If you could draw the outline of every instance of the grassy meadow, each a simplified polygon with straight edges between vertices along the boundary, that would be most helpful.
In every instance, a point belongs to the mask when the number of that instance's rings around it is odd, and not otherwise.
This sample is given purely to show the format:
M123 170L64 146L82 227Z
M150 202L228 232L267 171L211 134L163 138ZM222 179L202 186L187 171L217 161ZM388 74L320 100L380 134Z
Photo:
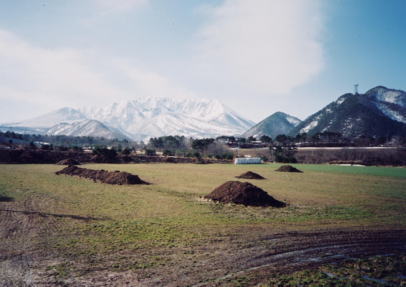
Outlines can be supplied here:
M406 228L406 169L386 167L351 167L320 165L294 165L305 173L282 173L274 171L280 164L248 165L211 164L207 165L185 164L87 164L85 168L127 171L138 175L152 185L126 186L115 186L98 183L82 178L54 174L62 166L52 165L0 165L0 195L12 197L15 201L0 203L1 208L23 210L28 207L32 210L55 214L76 215L98 219L86 221L58 218L57 231L47 238L47 246L60 254L97 261L97 257L103 257L125 251L129 253L142 250L144 258L132 263L115 262L112 266L118 270L147 268L157 264L165 264L166 259L154 256L154 249L185 248L203 243L208 244L216 239L250 230L270 230L277 232L342 228L363 229ZM247 180L260 187L277 199L289 203L287 208L267 208L217 204L201 198L223 183L248 170L261 174L267 180Z

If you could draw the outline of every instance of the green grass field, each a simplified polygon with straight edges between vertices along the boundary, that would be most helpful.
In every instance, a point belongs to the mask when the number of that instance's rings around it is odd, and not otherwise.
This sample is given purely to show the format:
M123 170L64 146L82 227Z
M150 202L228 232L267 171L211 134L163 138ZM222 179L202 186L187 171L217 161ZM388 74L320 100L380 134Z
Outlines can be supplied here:
M385 167L350 167L319 165L294 165L305 172L300 174L274 172L279 164L255 165L229 165L213 164L207 165L177 164L90 164L85 168L128 171L153 184L136 186L117 186L107 185L80 178L53 174L62 166L52 165L0 165L0 195L13 197L16 201L2 204L8 208L24 209L25 203L30 202L31 209L47 213L75 215L102 219L86 221L59 219L58 233L47 239L47 243L56 253L96 260L121 251L132 252L169 248L183 248L232 234L244 229L251 230L270 229L275 232L341 228L406 228L406 169ZM261 181L248 180L266 191L275 198L288 203L288 207L279 209L217 204L205 201L201 197L209 193L217 186L248 170L254 171L267 178ZM165 263L164 259L150 255L144 260L129 264L118 261L115 268L122 270L144 268Z

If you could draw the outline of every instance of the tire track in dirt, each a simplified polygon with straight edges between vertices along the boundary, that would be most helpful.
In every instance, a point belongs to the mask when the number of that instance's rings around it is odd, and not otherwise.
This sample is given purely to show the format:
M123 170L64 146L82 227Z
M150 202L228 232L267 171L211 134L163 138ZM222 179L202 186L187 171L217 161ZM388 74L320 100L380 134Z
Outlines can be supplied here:
M62 221L52 216L42 216L38 210L41 210L41 198L28 198L20 202L16 201L11 203L5 203L1 204L0 213L0 236L2 240L0 242L0 286L35 286L37 279L36 270L48 256L48 242L50 235L58 230Z
M406 230L358 231L339 230L312 232L299 232L276 234L266 230L254 228L250 230L243 228L233 235L210 239L193 246L193 256L184 255L185 249L164 248L160 250L151 250L154 256L171 258L170 264L156 266L146 270L131 270L113 273L107 261L105 266L79 277L72 276L66 283L71 286L221 286L228 285L233 278L250 275L257 280L252 285L260 282L277 273L290 272L316 267L326 263L337 262L348 258L406 252ZM64 259L50 256L47 245L52 234L62 229L61 225L72 219L69 215L61 218L52 213L37 212L46 209L40 198L1 204L0 219L0 286L54 286L57 282L46 273L42 272L49 262L57 262ZM137 254L128 254L128 260L137 260ZM73 264L80 263L71 258ZM90 266L77 264L85 268Z
M3 286L29 286L32 282L32 273L31 273L33 262L30 249L32 248L33 232L33 219L24 215L15 213L10 211L2 211L0 218L0 233L2 239L0 245L0 284ZM21 204L24 209L30 208L29 204L26 201Z
M338 262L345 259L356 258L375 255L381 255L393 253L406 252L406 232L401 230L400 231L364 232L330 232L314 234L317 238L308 234L297 234L293 238L288 235L276 238L271 237L266 240L273 241L273 251L260 250L263 248L251 248L237 252L244 255L236 255L233 260L227 260L231 265L234 260L234 266L240 266L231 270L222 276L203 281L192 286L220 286L227 285L226 282L239 276L256 275L251 277L257 280L251 284L254 285L269 277L276 273L281 273L292 272L309 268L313 268L327 263ZM289 244L291 240L296 241L296 244ZM297 241L300 237L301 241L299 245ZM284 247L284 242L288 244ZM282 250L278 250L280 246Z

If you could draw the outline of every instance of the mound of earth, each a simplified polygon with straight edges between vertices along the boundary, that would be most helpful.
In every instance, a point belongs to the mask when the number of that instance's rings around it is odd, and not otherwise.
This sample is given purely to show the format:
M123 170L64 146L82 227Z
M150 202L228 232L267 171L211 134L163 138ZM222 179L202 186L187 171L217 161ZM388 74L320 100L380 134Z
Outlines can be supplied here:
M70 159L65 159L60 161L55 164L60 165L67 165L69 166L74 165L78 165L82 164L78 161L74 159L68 158Z
M246 172L238 176L236 176L236 178L249 179L265 179L264 177L254 172L250 171Z
M56 172L57 175L63 174L67 175L83 177L104 183L109 184L123 185L144 184L150 184L140 179L137 175L129 174L131 173L117 171L111 172L104 170L94 170L83 168L78 167L73 165L65 168L60 171Z
M283 202L279 201L275 199L260 188L247 182L232 181L228 181L215 189L209 194L205 196L205 198L224 203L231 203L247 205L252 206L264 206L283 207L287 205Z
M279 167L276 171L283 172L295 172L302 173L302 171L290 165L283 165Z

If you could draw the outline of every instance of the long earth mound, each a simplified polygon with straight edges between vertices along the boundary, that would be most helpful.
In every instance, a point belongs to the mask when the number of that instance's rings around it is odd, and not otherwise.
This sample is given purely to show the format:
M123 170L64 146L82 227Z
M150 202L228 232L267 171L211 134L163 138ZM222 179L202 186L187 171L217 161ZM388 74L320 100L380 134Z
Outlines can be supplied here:
M254 172L250 171L246 172L238 176L236 176L236 178L249 179L265 179L264 177Z
M281 166L277 169L276 170L276 171L283 172L295 172L300 173L304 172L290 165L283 165Z
M58 175L62 174L82 177L94 180L95 182L98 181L108 184L124 185L145 184L150 184L142 180L136 175L130 174L131 173L117 171L111 172L104 170L93 170L84 168L80 168L72 165L65 168L55 173Z
M209 194L205 196L205 198L224 203L230 203L241 204L249 206L265 206L280 207L284 207L287 205L283 202L279 201L275 199L260 188L247 182L232 181L228 181L215 189Z

